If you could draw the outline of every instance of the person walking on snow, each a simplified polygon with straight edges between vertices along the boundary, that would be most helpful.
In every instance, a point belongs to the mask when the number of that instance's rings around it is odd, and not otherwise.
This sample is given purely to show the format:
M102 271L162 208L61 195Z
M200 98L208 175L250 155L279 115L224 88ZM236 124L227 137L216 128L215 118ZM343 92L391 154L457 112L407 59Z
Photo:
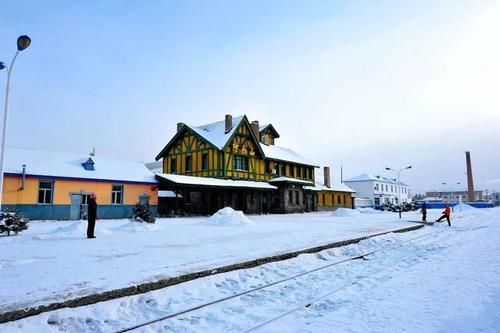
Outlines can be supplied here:
M436 221L436 222L440 222L445 218L446 218L449 226L451 226L450 218L451 212L451 208L450 208L447 203L445 206L445 210L443 211L443 215L437 220Z
M426 202L423 202L421 209L422 217L422 221L425 222L426 222L427 208Z
M95 224L97 216L97 210L96 195L95 193L91 193L88 202L88 212L87 216L88 222L87 234L87 238L96 238L94 234Z

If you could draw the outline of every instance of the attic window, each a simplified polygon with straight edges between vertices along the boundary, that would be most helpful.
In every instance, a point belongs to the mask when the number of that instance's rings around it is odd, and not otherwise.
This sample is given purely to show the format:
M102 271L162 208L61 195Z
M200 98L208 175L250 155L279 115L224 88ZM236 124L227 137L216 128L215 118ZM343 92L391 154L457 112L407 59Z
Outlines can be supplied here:
M86 162L82 163L82 167L83 166L85 170L91 171L95 170L94 166L94 162L90 157Z

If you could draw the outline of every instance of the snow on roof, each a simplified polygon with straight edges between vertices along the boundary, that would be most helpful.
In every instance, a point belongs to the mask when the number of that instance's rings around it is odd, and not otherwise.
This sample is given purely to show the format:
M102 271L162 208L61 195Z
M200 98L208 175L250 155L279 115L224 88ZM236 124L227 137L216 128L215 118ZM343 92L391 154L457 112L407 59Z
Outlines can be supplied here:
M140 162L127 160L120 160L82 154L43 151L23 148L17 148L7 147L5 153L5 164L4 173L17 174L23 174L22 165L26 165L26 175L54 177L57 178L71 178L118 181L128 182L157 183L153 173L149 171L145 165ZM90 159L94 162L94 170L87 170L81 165Z
M377 175L377 176L370 174L365 173L354 177L353 177L344 181L345 182L351 182L372 181L377 181L389 183L394 184L398 184L398 182L394 179L389 178L382 176ZM402 182L399 182L400 185L408 185Z
M245 116L232 117L232 129L227 133L225 133L225 120L212 123L204 125L197 126L185 125L187 126L201 136L218 148L220 151L225 146L229 139L234 133L236 129L241 122Z
M266 158L283 161L292 162L305 165L312 166L316 166L316 165L291 149L280 146L272 145L268 145L260 143L262 149Z
M159 190L158 193L158 197L167 198L174 198L176 197L176 193L172 191L164 190ZM182 198L182 196L181 194L177 194L178 199L179 198Z
M152 173L161 172L163 171L163 161L155 161L151 162L145 163L145 165Z
M305 184L310 185L314 183L311 181L304 180L295 178L287 177L278 177L270 180L268 181L271 182L288 182L292 183Z
M171 182L178 184L186 185L207 186L243 188L266 189L276 189L278 188L266 182L223 179L214 178L206 177L200 177L180 175L173 174L157 173L156 176Z
M357 192L346 185L342 183L343 184L332 184L331 187L327 187L318 183L317 183L313 186L308 186L304 187L305 190L318 191L325 191L346 192L355 193Z

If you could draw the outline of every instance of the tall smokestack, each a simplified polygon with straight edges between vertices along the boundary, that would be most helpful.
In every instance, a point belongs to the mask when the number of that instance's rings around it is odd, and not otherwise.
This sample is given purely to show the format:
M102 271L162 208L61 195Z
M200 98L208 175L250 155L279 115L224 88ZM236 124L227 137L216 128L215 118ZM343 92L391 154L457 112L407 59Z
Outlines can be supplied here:
M325 166L324 169L324 186L328 187L329 189L331 186L331 182L330 167Z
M468 190L468 201L475 201L475 195L474 188L472 171L471 162L470 152L467 151L465 152L466 156L467 178Z

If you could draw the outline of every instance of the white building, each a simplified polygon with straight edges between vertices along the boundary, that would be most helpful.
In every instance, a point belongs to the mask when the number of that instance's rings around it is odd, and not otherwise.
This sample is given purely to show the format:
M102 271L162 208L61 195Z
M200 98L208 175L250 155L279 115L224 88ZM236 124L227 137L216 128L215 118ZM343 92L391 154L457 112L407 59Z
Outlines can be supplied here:
M345 180L344 183L356 191L356 197L364 200L365 203L376 206L386 203L396 204L401 203L411 202L410 189L408 185L401 182L398 183L396 180L380 176L376 176L369 174L364 174Z

